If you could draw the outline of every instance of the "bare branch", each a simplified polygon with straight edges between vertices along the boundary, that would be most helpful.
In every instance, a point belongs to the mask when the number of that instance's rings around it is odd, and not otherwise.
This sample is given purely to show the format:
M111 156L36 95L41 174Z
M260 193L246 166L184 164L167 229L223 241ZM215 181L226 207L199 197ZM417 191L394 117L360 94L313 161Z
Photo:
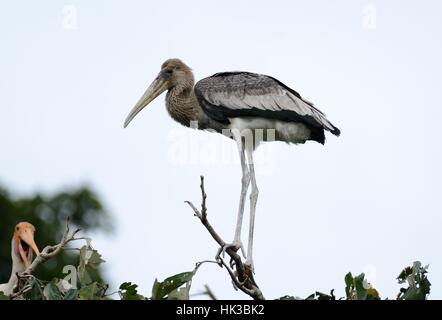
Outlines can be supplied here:
M263 300L265 299L254 279L252 270L248 266L243 263L241 258L232 247L229 247L225 250L232 260L236 270L236 274L228 266L220 256L220 264L226 268L235 286L255 300ZM189 201L184 201L190 206L194 212L194 214L200 221L212 237L218 244L221 248L225 247L226 243L219 235L208 221L207 216L207 208L206 203L207 195L204 186L204 177L200 176L201 181L200 185L202 201L201 206L201 210L199 210Z
M205 260L203 261L197 262L195 267L193 271L193 273L197 273L196 272L200 267L202 265L205 263L211 263L218 264L219 266L219 262L214 260Z
M217 300L217 298L215 294L213 292L208 285L206 285L204 286L205 290L204 294L208 295L212 300Z
M201 213L199 211L190 201L185 201L185 203L186 203L191 207L194 212L194 216L199 217L197 218L202 219Z
M43 250L40 255L36 257L32 263L22 274L33 274L33 273L39 265L45 262L59 254L60 252L69 242L77 240L84 239L85 238L75 238L75 236L80 230L79 228L75 230L70 234L70 229L67 223L65 232L59 244L52 246L46 246Z
M205 191L204 184L204 176L201 175L200 178L200 187L202 195L201 212L202 217L203 219L207 219L207 210L206 203L207 195Z

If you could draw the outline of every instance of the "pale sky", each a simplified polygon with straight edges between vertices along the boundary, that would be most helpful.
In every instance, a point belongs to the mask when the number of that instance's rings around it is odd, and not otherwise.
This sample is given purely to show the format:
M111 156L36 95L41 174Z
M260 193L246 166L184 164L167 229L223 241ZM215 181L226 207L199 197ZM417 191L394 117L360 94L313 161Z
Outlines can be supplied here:
M433 285L431 298L442 298L441 216L442 146L441 107L442 5L440 1L149 1L1 1L0 8L0 183L21 196L37 191L52 192L85 184L94 188L115 218L117 229L115 236L93 235L94 245L105 257L108 277L114 290L123 280L139 283L141 293L149 297L153 280L193 269L195 262L215 257L217 246L183 202L189 200L200 203L199 174L205 175L210 220L226 241L233 239L239 197L241 173L233 142L221 136L187 129L174 122L165 111L164 96L159 97L136 118L127 129L121 128L126 115L158 72L163 61L174 56L180 58L193 68L197 80L220 71L241 70L272 75L315 103L343 133L339 139L328 134L325 146L312 142L298 146L277 143L256 153L259 194L256 221L254 255L257 281L267 298L276 298L288 294L304 297L317 290L327 292L334 288L338 296L344 296L344 276L350 270L354 275L364 271L383 297L394 298L400 288L395 279L402 268L417 260L430 265L429 279ZM219 298L248 298L243 293L234 291L226 271L214 265L202 266L193 283L192 292L197 294L207 282ZM243 230L243 243L247 242L247 223Z

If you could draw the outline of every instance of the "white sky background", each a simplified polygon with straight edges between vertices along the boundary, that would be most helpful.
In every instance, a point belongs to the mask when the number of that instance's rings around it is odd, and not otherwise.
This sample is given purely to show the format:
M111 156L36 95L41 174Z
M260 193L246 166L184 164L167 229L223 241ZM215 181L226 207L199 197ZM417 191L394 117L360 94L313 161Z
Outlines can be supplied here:
M94 235L94 244L107 261L106 268L114 289L124 280L140 284L141 293L149 296L154 277L162 278L193 268L196 261L214 258L217 246L182 201L190 200L200 204L199 175L205 174L210 220L227 241L233 238L240 187L240 166L233 151L230 161L211 161L203 155L221 149L235 151L233 143L223 137L184 128L169 118L164 105L164 95L153 102L123 131L122 124L127 114L158 72L163 61L171 57L179 57L192 67L197 80L219 71L244 70L273 75L314 102L343 133L339 138L329 135L325 147L312 142L299 146L278 143L257 155L259 188L254 255L257 281L268 299L290 294L304 297L316 290L327 292L335 287L337 296L344 296L344 275L351 270L355 275L365 270L383 297L394 297L399 289L395 279L403 267L417 260L430 264L431 298L442 298L441 215L441 106L442 6L440 1L222 1L130 1L0 1L0 183L18 194L24 195L43 190L48 193L85 184L94 187L115 217L118 228L115 236ZM242 293L233 291L227 272L212 264L201 268L193 283L193 292L199 292L207 282L220 298L247 298ZM376 9L376 25L365 24L367 5ZM76 10L76 30L71 20L66 20L71 4ZM245 226L242 241L247 241Z

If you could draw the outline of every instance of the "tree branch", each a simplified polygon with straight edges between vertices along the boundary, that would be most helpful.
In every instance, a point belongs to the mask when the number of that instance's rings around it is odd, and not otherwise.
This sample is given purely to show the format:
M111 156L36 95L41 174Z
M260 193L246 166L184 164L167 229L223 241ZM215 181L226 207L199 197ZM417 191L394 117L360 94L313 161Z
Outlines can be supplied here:
M218 300L216 296L208 285L207 284L204 286L205 290L204 294L205 294L212 300Z
M22 274L32 274L39 265L45 262L59 254L60 252L69 242L77 240L84 239L85 238L75 238L75 236L80 230L80 228L75 229L71 234L70 230L69 223L69 218L67 218L65 230L61 241L57 245L51 246L46 246L43 250L40 255L36 257L32 263Z
M236 272L233 271L220 256L219 258L221 267L224 266L227 270L235 286L242 291L251 297L256 300L263 300L265 299L254 279L252 270L248 266L244 264L240 256L232 247L227 247L226 252L230 257L233 262ZM212 237L218 244L221 248L225 247L226 243L219 235L207 219L207 208L206 203L207 195L204 186L204 176L200 176L201 181L200 186L202 199L201 210L199 210L189 201L184 201L190 206L194 212L194 214L200 221Z

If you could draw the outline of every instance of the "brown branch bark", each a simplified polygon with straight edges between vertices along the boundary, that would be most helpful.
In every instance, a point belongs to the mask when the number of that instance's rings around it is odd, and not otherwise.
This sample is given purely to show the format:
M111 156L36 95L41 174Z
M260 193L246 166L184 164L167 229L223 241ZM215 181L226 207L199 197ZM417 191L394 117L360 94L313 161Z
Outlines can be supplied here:
M265 299L254 279L253 272L243 262L241 258L233 248L229 247L225 251L230 257L235 268L235 272L231 269L221 256L219 258L221 266L226 268L232 280L236 287L251 297L256 300L263 300ZM202 199L201 210L199 210L189 201L184 201L190 206L194 212L194 214L200 221L212 237L218 244L222 248L227 244L219 235L207 219L207 209L206 202L207 196L204 185L204 177L200 176L201 181L200 186Z
M216 296L207 284L206 286L205 284L204 289L205 287L205 291L204 293L212 300L218 300Z
M80 230L79 228L75 229L71 234L69 224L69 219L67 219L65 230L62 239L58 244L51 246L46 246L42 251L40 255L36 257L30 266L22 274L32 274L39 265L45 262L59 254L60 252L69 242L77 240L84 239L85 238L75 238L75 236Z

